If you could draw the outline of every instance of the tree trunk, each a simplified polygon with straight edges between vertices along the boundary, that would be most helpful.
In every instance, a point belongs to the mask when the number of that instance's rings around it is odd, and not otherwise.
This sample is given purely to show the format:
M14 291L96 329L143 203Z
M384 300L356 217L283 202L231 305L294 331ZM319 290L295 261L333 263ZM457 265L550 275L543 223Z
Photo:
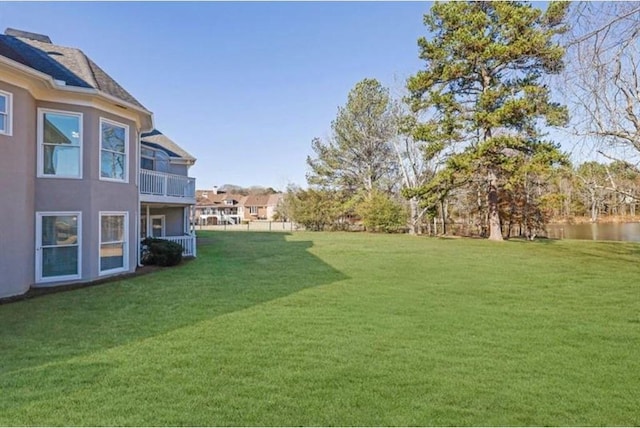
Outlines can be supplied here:
M495 172L490 170L488 178L489 183L488 196L488 204L489 240L499 241L503 241L498 206L498 201L497 178Z
M447 234L446 222L447 216L447 207L445 204L444 200L440 200L441 206L441 212L442 226L442 230L443 236Z
M409 227L409 234L413 235L417 235L421 234L420 226L419 221L419 209L418 202L419 204L418 198L415 196L409 199L410 210Z

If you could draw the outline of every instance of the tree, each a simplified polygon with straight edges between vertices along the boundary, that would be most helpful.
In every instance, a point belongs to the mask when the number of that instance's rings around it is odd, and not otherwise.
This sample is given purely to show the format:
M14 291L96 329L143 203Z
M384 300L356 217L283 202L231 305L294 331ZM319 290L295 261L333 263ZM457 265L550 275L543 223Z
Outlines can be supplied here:
M387 194L379 191L375 191L366 196L356 207L356 212L361 218L363 223L367 230L371 231L396 232L402 229L405 223L406 215L401 205Z
M315 189L311 188L306 190L290 187L285 197L285 203L288 210L288 214L293 221L304 226L307 230L314 231L344 229L347 225L347 218L350 213L348 200L341 191L326 189Z
M576 134L593 138L606 151L622 146L630 148L640 153L640 33L640 2L577 2L573 7L572 12L576 18L571 32L567 37L568 66L564 76L573 108Z
M562 69L563 48L554 41L555 36L565 31L564 20L568 4L551 2L545 13L527 4L511 1L499 2L451 2L434 4L424 19L426 26L434 35L433 40L419 39L420 55L427 67L408 80L408 88L411 93L414 111L434 109L440 114L439 126L431 128L438 141L463 142L466 149L449 159L447 174L465 182L472 174L483 173L490 240L502 240L499 200L502 188L512 172L510 164L516 152L529 159L538 158L539 151L546 151L551 147L550 143L541 141L540 125L562 126L567 121L567 109L550 100L550 90L540 81L544 75L559 73Z
M573 133L587 142L586 147L593 147L605 158L615 161L640 160L640 48L640 2L577 2L572 5L572 13L575 17L571 32L566 37L568 65L561 82L572 109ZM611 188L617 194L617 198L624 200L639 200L635 192L626 192L624 184L613 181L614 175L609 173Z
M578 167L575 174L579 181L578 190L583 197L586 206L589 210L591 222L597 222L599 214L603 206L604 201L606 197L606 193L607 174L605 166L595 161L590 161L582 164Z
M408 200L409 208L409 215L407 219L407 225L410 234L421 234L421 223L425 214L433 210L433 203L425 200L425 192L421 191L434 177L436 173L442 165L446 155L442 153L445 147L430 131L430 126L437 122L432 120L429 124L421 123L417 114L411 111L405 103L396 103L394 111L396 119L395 123L397 128L392 143L396 156L396 163L403 185L402 194Z
M388 178L394 169L392 149L390 143L394 130L392 108L388 91L376 79L364 79L356 84L349 94L347 104L339 109L336 119L332 123L332 139L326 143L317 137L311 144L316 157L307 157L307 163L310 168L307 178L309 184L327 188L339 189L354 194L362 190L370 194L376 189L381 189L394 184L394 180Z

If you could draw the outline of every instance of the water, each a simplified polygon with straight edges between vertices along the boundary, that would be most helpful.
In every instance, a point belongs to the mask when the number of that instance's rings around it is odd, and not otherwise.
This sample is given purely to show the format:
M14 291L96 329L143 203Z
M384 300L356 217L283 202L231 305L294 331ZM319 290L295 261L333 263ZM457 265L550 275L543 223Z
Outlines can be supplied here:
M586 224L581 224L569 225L565 224L547 225L547 234L549 238L560 239L597 240L624 241L640 242L640 223L609 223L595 224L590 223Z

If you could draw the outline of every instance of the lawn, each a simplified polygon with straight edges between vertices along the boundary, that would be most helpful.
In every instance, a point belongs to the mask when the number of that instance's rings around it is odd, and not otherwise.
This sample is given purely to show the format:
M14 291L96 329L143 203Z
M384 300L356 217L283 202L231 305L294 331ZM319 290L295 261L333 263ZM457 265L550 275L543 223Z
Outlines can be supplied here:
M577 241L505 242L348 233L201 232L197 260L142 276L0 306L0 426L11 425L189 425L331 426L340 425L408 426L415 425L610 425L640 426L640 244Z

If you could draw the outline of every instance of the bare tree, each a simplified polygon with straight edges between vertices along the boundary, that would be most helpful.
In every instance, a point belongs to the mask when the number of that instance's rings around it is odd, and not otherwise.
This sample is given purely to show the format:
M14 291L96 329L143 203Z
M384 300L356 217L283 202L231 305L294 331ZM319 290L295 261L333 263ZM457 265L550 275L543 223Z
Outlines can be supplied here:
M433 179L438 169L443 163L445 157L440 150L436 151L431 149L432 145L428 142L417 139L414 134L419 121L416 113L411 112L406 105L397 102L394 107L395 122L396 130L391 141L396 155L397 169L399 170L403 188L406 193L409 205L408 229L410 234L420 234L422 221L429 207L421 206L421 198L413 191L426 185L429 180Z
M579 2L572 5L574 20L572 29L567 38L567 53L565 77L565 93L570 100L572 107L573 128L576 135L583 137L595 146L598 151L610 158L629 160L640 155L640 75L638 70L640 66L640 2Z

